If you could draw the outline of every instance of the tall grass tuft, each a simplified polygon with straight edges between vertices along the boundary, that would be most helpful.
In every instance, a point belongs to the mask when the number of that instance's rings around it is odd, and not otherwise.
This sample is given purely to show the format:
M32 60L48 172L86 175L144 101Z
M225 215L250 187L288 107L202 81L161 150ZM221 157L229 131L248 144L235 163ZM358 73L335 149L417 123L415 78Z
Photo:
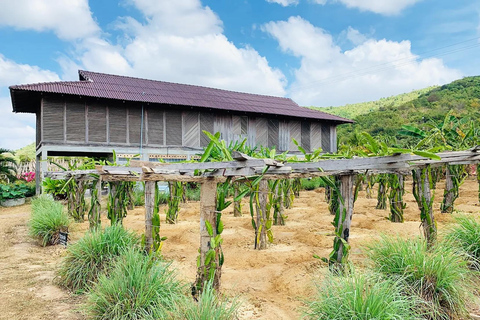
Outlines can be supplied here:
M240 304L234 299L230 302L219 298L212 286L212 281L210 281L205 284L203 292L199 296L198 302L193 302L187 299L188 303L184 308L183 315L178 318L184 320L208 320L212 319L219 320L225 320L236 319L236 315Z
M471 273L463 256L446 243L439 243L434 247L428 250L426 242L422 238L410 239L403 239L399 237L391 237L383 236L380 240L370 245L367 252L368 257L372 260L376 270L388 277L402 277L410 290L409 294L417 295L422 301L422 310L434 319L468 318L468 313L466 309L466 303L470 297L469 286L471 282Z
M81 293L88 289L97 279L101 273L110 268L117 257L123 253L126 249L133 247L140 242L137 236L118 225L113 225L102 230L101 228L89 232L81 239L68 247L67 255L62 262L58 274L60 284L72 290L77 293Z
M416 319L421 319L420 315L415 315L415 307L416 303L415 298L402 295L403 283L400 279L383 279L378 275L365 275L353 273L344 277L331 274L327 276L323 284L317 287L317 292L314 300L307 302L307 306L304 312L307 319L330 320L330 319L343 320L354 320L387 319L391 320Z
M183 286L175 278L174 274L167 263L160 261L149 255L145 255L138 250L130 249L117 259L115 266L109 273L100 276L97 283L88 295L85 309L91 319L131 320L142 319L172 319L181 301L185 299Z
M32 209L29 227L29 234L33 237L39 239L43 247L49 244L57 244L59 239L59 232L68 228L70 221L67 215L64 211L63 205L59 202L55 202L50 196L42 195L32 200Z
M480 271L480 223L473 216L462 215L455 218L457 223L451 227L445 237L447 241L451 241L453 245L457 246L468 255L470 268Z

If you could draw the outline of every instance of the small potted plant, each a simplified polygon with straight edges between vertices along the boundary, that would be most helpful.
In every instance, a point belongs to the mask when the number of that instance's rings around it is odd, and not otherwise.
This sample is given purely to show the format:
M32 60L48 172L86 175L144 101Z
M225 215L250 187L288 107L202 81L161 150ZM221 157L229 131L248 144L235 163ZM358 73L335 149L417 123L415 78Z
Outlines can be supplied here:
M25 198L27 193L29 193L29 187L24 184L0 184L0 205L7 207L17 206L25 203Z

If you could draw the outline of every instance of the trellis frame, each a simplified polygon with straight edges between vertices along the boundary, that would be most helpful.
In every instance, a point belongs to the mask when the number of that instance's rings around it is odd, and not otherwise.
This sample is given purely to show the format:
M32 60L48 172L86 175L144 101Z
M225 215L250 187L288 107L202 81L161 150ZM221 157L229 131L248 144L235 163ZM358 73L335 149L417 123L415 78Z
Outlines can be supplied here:
M200 260L199 273L203 269L210 236L206 234L206 220L213 226L216 225L216 215L212 213L216 199L216 190L213 186L224 181L229 177L239 181L248 177L264 174L264 179L279 179L304 178L318 176L341 176L340 190L345 201L344 205L348 215L348 221L336 227L341 228L343 240L347 242L350 232L351 215L353 214L353 194L351 185L355 174L368 172L381 173L393 173L409 171L447 164L451 165L460 164L478 164L480 160L480 148L475 146L472 150L437 153L441 160L435 160L411 154L397 154L390 156L363 158L323 160L316 162L282 162L271 159L262 159L252 158L238 152L233 153L234 161L226 162L180 163L165 164L140 161L132 161L129 167L99 166L94 170L88 170L68 172L50 172L46 175L55 179L65 179L73 176L85 179L93 179L92 174L99 175L102 181L146 181L145 213L146 239L147 244L151 244L151 232L150 228L153 211L152 182L165 181L195 182L201 184L201 188L209 189L201 192L200 221ZM430 200L431 192L429 186L425 185L421 190L425 192L424 196ZM219 288L221 272L220 266L215 281L216 288ZM436 232L436 226L428 225L429 230L424 234L429 235ZM433 213L430 208L428 214L433 222ZM428 179L424 179L423 184L428 184ZM426 225L422 220L422 226Z

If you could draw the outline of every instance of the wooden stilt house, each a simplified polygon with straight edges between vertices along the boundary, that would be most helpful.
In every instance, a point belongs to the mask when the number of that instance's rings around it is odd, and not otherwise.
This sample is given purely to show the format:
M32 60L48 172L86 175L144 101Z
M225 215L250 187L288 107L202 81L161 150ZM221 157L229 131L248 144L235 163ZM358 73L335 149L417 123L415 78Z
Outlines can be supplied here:
M139 154L143 160L162 158L167 160L188 159L201 151L210 142L203 130L213 133L220 132L221 138L229 142L246 138L248 145L274 147L279 151L299 152L291 139L296 139L306 151L321 148L327 152L336 152L336 126L350 120L301 107L289 98L276 97L236 92L211 88L143 79L84 71L79 71L79 81L70 81L17 85L10 87L13 112L36 113L36 139L37 161L53 156L110 156L113 149L120 156Z

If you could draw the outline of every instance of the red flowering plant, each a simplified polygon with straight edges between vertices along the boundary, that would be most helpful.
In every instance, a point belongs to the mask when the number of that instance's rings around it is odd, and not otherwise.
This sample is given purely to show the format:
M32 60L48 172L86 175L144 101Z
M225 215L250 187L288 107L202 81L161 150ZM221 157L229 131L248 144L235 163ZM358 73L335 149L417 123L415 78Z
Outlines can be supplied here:
M31 182L35 180L35 172L33 171L29 171L31 172L25 172L19 175L18 178L19 179L23 180L27 182Z

